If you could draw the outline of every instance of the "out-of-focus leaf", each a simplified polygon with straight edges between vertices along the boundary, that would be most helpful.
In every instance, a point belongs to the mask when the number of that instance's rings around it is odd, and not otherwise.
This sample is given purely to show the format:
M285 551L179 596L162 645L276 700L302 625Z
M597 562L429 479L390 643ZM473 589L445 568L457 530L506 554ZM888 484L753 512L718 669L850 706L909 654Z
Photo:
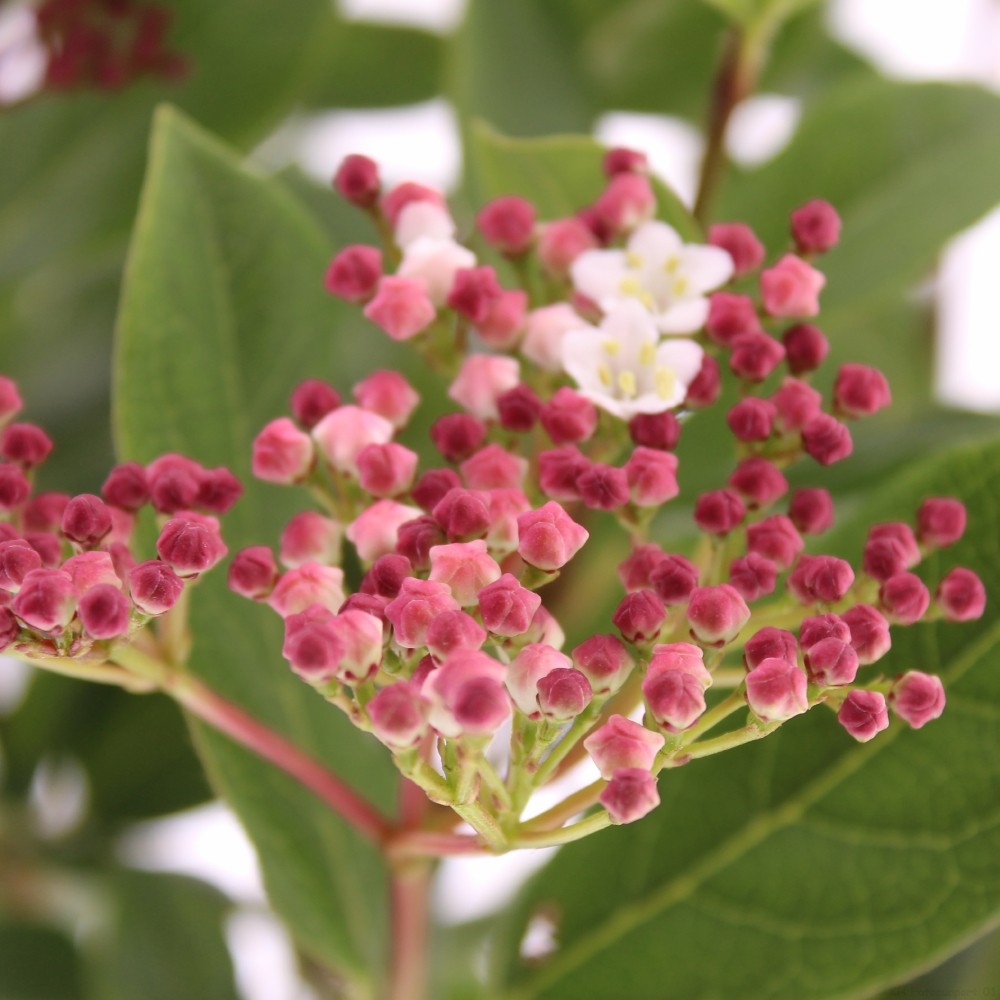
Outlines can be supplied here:
M45 927L2 920L0 924L0 995L6 1000L82 1000L83 995L80 963L72 942L63 934Z
M802 10L814 5L821 0L703 0L710 5L719 10L734 22L742 26L753 26L762 22L779 23Z

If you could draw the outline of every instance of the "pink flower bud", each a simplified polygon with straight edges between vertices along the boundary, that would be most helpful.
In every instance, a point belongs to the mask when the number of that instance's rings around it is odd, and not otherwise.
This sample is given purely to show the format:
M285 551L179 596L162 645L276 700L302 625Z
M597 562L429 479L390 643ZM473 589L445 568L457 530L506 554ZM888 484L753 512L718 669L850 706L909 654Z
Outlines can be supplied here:
M735 491L728 489L721 489L701 494L697 499L694 510L694 520L701 530L719 536L726 535L741 524L746 514L745 503Z
M183 582L167 564L160 560L150 560L139 564L131 570L128 576L129 591L134 604L143 613L149 615L158 615L164 613L174 606L182 593L184 586Z
M530 502L521 490L493 488L485 493L484 498L489 509L490 523L486 537L487 545L498 559L516 551L518 542L517 518L522 514L532 509Z
M43 568L55 568L59 566L62 560L62 545L60 540L56 535L46 532L25 532L23 538L41 557Z
M624 470L629 488L631 501L638 506L658 506L677 496L679 492L677 477L678 460L676 456L670 453L640 446L635 449L624 466Z
M650 574L666 557L662 549L655 543L643 543L636 546L632 551L629 556L620 563L617 570L619 578L627 592L651 587Z
M418 460L417 453L395 442L389 442L382 444L370 444L361 449L356 458L359 482L364 490L376 497L395 497L407 491L412 483L415 473Z
M69 574L60 569L37 568L27 574L11 604L14 614L30 627L43 632L60 632L72 619L76 611L78 597Z
M382 253L376 247L365 245L351 245L343 249L334 257L327 270L325 278L325 289L332 294L353 303L365 302L373 295L382 275Z
M644 817L660 803L656 785L656 778L647 770L636 768L615 768L609 782L599 796L599 801L605 808L614 824L632 823Z
M69 574L77 593L81 595L98 584L109 584L119 589L122 589L122 581L117 572L111 555L104 551L86 551L70 557L62 564L61 569Z
M6 649L16 641L20 628L19 623L9 608L4 607L0 609L0 651Z
M205 470L201 478L195 505L199 509L219 514L226 513L242 495L243 487L238 478L224 466L209 470Z
M252 546L244 549L237 553L229 567L227 581L229 588L237 594L255 600L262 600L270 594L278 580L279 570L273 554L267 546Z
M808 650L813 646L826 639L833 638L843 642L849 642L851 638L851 631L849 625L838 615L831 613L819 615L805 618L800 626L799 635L799 641L804 650Z
M392 424L382 416L356 406L346 405L329 412L312 430L312 437L326 461L338 471L357 475L357 456L363 448L370 444L383 444L392 439L394 429Z
M417 746L428 729L428 703L420 695L416 685L407 681L400 681L381 689L367 705L367 711L375 736L393 751L401 751Z
M729 478L728 484L740 494L751 509L765 508L781 498L788 491L788 481L775 464L760 456L752 456L742 460Z
M445 612L460 609L458 604L445 584L410 577L404 580L398 595L385 608L386 619L393 625L395 641L404 648L417 648L426 644L427 630L434 619Z
M574 261L585 251L598 248L599 244L592 231L579 218L569 217L545 223L540 228L537 251L542 267L553 276L563 278L567 276Z
M625 470L616 468L603 463L593 463L578 475L576 483L582 501L588 508L602 510L613 510L628 503L630 498L629 486Z
M919 508L917 516L918 535L923 544L935 547L945 547L958 541L965 532L967 517L965 506L959 500L949 497L932 497L924 500Z
M555 444L575 443L589 439L596 430L598 417L597 410L593 403L569 387L564 386L556 390L550 400L543 405L539 417L542 425Z
M657 635L664 623L666 616L665 606L655 591L644 589L627 594L621 601L612 618L614 624L618 627L626 641L635 643L648 641Z
M795 378L786 377L777 391L769 399L776 409L775 424L780 432L799 432L814 417L821 413L822 403L822 396L817 390L807 383Z
M460 470L467 485L470 489L486 491L495 489L508 490L520 490L528 472L528 461L520 456L512 454L497 444L492 444L481 449L461 463Z
M331 385L319 379L306 379L297 385L292 393L290 401L291 410L296 421L309 431L325 416L341 405L341 396Z
M531 643L521 649L508 666L506 677L506 686L511 698L518 709L529 717L537 718L541 715L538 702L538 682L554 669L570 669L572 661L564 654L544 643Z
M622 641L615 635L602 634L592 636L572 650L572 658L574 665L589 681L595 694L599 696L614 693L623 685L633 667L634 663Z
M417 481L411 492L412 499L425 511L429 513L447 494L451 490L462 486L461 480L456 472L451 469L443 468L439 469L430 469L424 472Z
M502 665L480 651L462 650L451 655L427 677L421 688L421 694L431 702L430 723L439 734L448 737L488 735L494 732L511 715L511 703L503 683L505 670Z
M343 569L312 563L306 563L283 574L267 600L267 604L275 610L282 618L301 613L313 605L320 605L334 614L344 602Z
M551 500L538 509L521 514L517 519L519 537L518 552L527 564L549 572L560 569L576 554L589 537L589 533L569 516L560 504Z
M767 400L756 397L747 397L734 405L727 414L727 424L736 438L742 442L766 441L771 435L776 415L776 410L773 404Z
M792 495L789 506L789 518L799 531L804 534L820 534L828 530L834 524L834 509L832 497L827 490L820 488L799 488Z
M128 631L130 620L130 604L120 587L105 582L91 587L79 600L78 611L83 627L92 638L98 640L109 640L123 635Z
M791 232L800 253L824 253L836 245L839 240L841 221L837 212L829 202L819 199L815 199L806 203L791 213Z
M786 361L791 372L796 375L813 371L821 365L829 352L829 342L821 330L812 324L797 324L787 329L781 337L786 350Z
M729 582L748 603L775 592L777 568L772 561L754 552L750 552L747 556L734 559L730 565Z
M708 353L704 353L698 374L688 387L684 405L695 409L709 406L717 400L721 391L721 379L718 361Z
M417 278L392 275L382 277L378 284L376 293L363 310L365 316L396 341L409 340L427 328L436 318L436 310L428 295L424 282Z
M731 342L731 350L729 365L732 372L740 378L749 382L760 382L767 378L783 359L785 354L784 347L775 339L763 331L738 334Z
M580 671L570 667L556 667L537 680L537 704L543 718L558 722L570 721L582 713L592 701L593 691L589 681Z
M192 508L197 500L205 470L199 463L182 455L171 453L159 457L146 467L146 476L149 486L151 503L158 512L172 514Z
M831 556L817 555L802 555L787 581L789 589L799 602L806 605L817 603L832 604L842 600L854 582L854 571L846 561Z
M94 547L111 531L112 523L110 510L99 497L89 494L80 494L70 500L64 511L61 524L62 533L68 538L85 547Z
M751 710L764 722L783 721L805 712L808 708L806 674L794 663L773 656L763 660L746 675L746 699Z
M655 733L623 716L615 714L586 738L582 743L604 779L610 779L614 770L620 768L637 768L649 772L653 766L657 754L665 744L665 738L659 733Z
M341 608L340 613L330 619L328 625L339 642L342 652L335 665L334 676L343 683L352 685L362 683L376 673L381 662L383 651L383 631L380 619L361 610Z
M12 593L18 592L27 574L42 567L42 559L38 552L22 539L9 539L0 542L0 590Z
M339 562L343 530L339 522L312 511L304 511L293 516L282 531L280 543L280 560L287 568L295 568L307 562L330 564Z
M930 604L930 594L923 582L914 574L907 572L901 572L890 577L882 583L879 593L880 604L890 621L905 625L911 625L923 617Z
M760 332L760 325L754 301L748 296L724 292L716 292L710 296L708 317L705 326L707 334L713 342L723 347L731 345L735 337L744 334Z
M461 543L457 542L433 547L429 553L431 564L429 580L448 585L455 600L464 608L478 604L478 592L501 577L500 566L488 554L485 541L479 539L469 542Z
M468 541L485 535L491 523L491 516L487 502L482 496L471 491L459 488L451 491L434 507L432 515L451 541Z
M819 311L818 296L826 281L825 276L795 255L787 254L773 266L762 272L760 281L763 304L768 313L777 317L802 317L816 315Z
M838 711L837 720L857 742L867 742L889 726L888 713L884 696L878 692L862 690L855 690L850 692Z
M69 494L49 491L35 494L24 507L21 514L24 531L40 531L49 532L58 530L67 504L71 498Z
M834 637L827 637L809 646L805 654L805 666L810 679L814 683L824 686L838 686L854 683L859 667L858 655L850 643Z
M915 729L919 729L928 722L940 717L944 710L946 699L944 687L939 677L916 671L908 671L895 681L889 695L889 703L897 715Z
M499 415L497 400L503 393L520 383L519 365L516 359L484 354L472 354L464 360L457 376L449 388L447 395L479 420L496 420Z
M528 432L536 425L542 406L541 400L530 387L522 383L498 396L497 403L500 423L505 429L518 432Z
M345 652L342 639L331 626L334 616L328 608L315 605L287 617L285 624L285 637L281 654L289 661L293 671L309 683L323 683L334 679L341 659Z
M703 686L695 676L682 670L666 668L656 669L651 665L642 683L642 691L651 716L659 726L670 732L681 732L695 723L705 711L706 705Z
M628 426L631 439L637 445L663 451L672 451L677 445L680 434L680 424L673 412L666 411L656 414L638 414L631 419Z
M882 581L915 565L920 561L921 555L917 542L910 527L901 521L871 526L864 550L863 561L864 571L874 579Z
M656 198L648 178L643 175L632 173L619 173L610 178L607 185L595 202L593 208L598 218L614 233L620 233L633 229L640 224L652 218L656 208Z
M630 173L647 174L649 169L647 157L643 152L621 147L615 147L606 151L602 160L602 169L605 175L610 178L619 173Z
M765 249L750 227L740 222L718 223L710 226L708 236L709 244L725 250L733 260L735 277L740 277L755 270L763 263L765 256Z
M12 423L5 427L0 435L0 455L7 460L27 469L33 468L43 463L52 450L53 443L46 433L38 426L28 423Z
M446 302L450 307L476 325L487 320L493 302L501 296L502 289L497 280L494 268L490 266L459 268Z
M428 650L437 660L442 660L457 650L478 650L486 640L487 633L472 616L461 610L444 611L434 618L427 629L426 642Z
M657 644L653 648L648 670L654 672L659 672L668 670L683 672L695 678L703 690L712 685L712 677L704 663L704 652L699 646L685 642Z
M281 484L291 484L305 479L311 470L314 459L314 447L311 437L297 428L293 421L285 416L269 422L254 439L252 455L252 472L258 479Z
M838 413L850 417L859 417L874 414L891 403L891 395L888 383L885 377L879 370L869 366L851 363L842 365L838 372L833 391L835 407Z
M881 613L869 605L859 604L844 612L840 616L850 629L850 641L858 655L860 665L867 665L875 662L887 653L891 646L890 626Z
M798 645L795 637L791 632L770 626L758 630L744 645L744 661L748 669L752 670L768 659L779 659L795 665L798 655Z
M503 196L490 201L477 215L476 223L486 242L495 247L508 256L518 256L529 250L534 240L535 212L534 206L524 199L516 196Z
M377 619L386 631L388 623L383 612L390 599L380 595L363 593L350 594L340 607L341 612L352 610L361 611Z
M359 589L362 593L379 595L391 599L397 596L405 579L412 575L412 565L405 556L391 552L376 559L362 580Z
M0 423L6 423L22 409L23 403L16 383L8 377L0 375Z
M935 597L944 617L950 621L965 621L979 619L984 612L987 598L985 588L981 580L973 571L963 568L953 568L940 582Z
M169 519L162 529L156 543L157 554L181 576L193 576L211 569L227 554L228 550L221 537L217 519L209 516L190 514Z
M440 417L431 425L430 435L436 447L445 459L456 462L466 458L479 447L485 437L486 431L485 425L479 420L467 413L452 413Z
M687 603L699 580L699 568L680 554L666 554L650 572L649 577L650 584L666 605L670 606Z
M398 535L400 527L407 522L420 517L422 513L419 508L402 504L390 499L380 499L366 509L346 527L345 535L354 545L361 560L372 561L382 555L395 551L398 543Z
M352 393L357 404L365 410L376 414L386 419L397 431L405 427L420 401L420 396L409 382L400 372L389 369L378 369L354 385Z
M772 515L754 524L749 525L747 529L747 552L756 553L771 561L780 569L787 569L792 563L805 544L789 518L783 515Z
M524 587L520 583L512 574L504 573L496 580L481 589L478 595L478 602L484 626L493 634L508 637L523 635L529 628L533 618L541 603L540 596Z
M825 413L819 413L808 420L802 427L802 435L803 445L807 453L822 465L829 465L848 457L853 449L853 442L848 428L834 417Z
M519 289L502 291L491 303L486 318L476 326L476 331L483 342L493 348L503 351L512 349L522 337L528 303L527 293Z
M560 650L565 642L565 634L557 619L541 604L534 616L530 627L520 641L529 642L543 643Z
M730 584L722 584L697 588L693 591L686 610L686 617L694 638L705 645L723 645L735 639L752 615L740 593Z
M377 164L371 158L358 154L351 154L342 161L333 179L333 184L338 193L346 200L359 207L366 208L373 206L378 198L381 186Z
M579 499L578 478L590 468L590 461L574 446L570 445L555 449L541 452L539 456L539 486L546 495L556 501L571 501Z
M0 464L0 511L7 512L13 510L25 502L29 497L31 488L29 483L21 469L17 466L12 464Z

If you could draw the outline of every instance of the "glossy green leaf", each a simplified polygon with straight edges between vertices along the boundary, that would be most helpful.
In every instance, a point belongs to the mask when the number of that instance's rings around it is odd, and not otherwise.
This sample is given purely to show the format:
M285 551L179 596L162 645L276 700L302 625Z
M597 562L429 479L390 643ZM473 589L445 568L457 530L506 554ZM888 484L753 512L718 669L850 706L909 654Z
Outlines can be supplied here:
M944 717L916 733L895 720L889 730L863 746L849 739L829 712L815 710L762 741L661 776L661 807L647 819L565 848L528 887L502 941L497 964L505 1000L565 998L659 1000L665 993L699 1000L726 997L766 1000L866 997L937 962L995 923L1000 915L1000 628L995 609L1000 596L1000 542L994 529L1000 512L1000 443L994 441L932 457L875 493L855 524L911 516L923 495L963 496L969 511L969 531L959 544L919 568L931 587L954 564L975 567L985 581L992 605L981 622L894 629L894 651L877 669L891 675L913 668L941 674L949 692ZM518 958L518 943L532 914L546 913L557 926L558 946L553 955L530 962Z
M0 995L6 1000L82 1000L83 994L80 964L74 945L66 935L43 926L4 920L0 922Z
M288 393L305 376L340 377L339 357L365 366L366 349L338 329L344 309L322 290L322 275L331 250L322 232L280 184L242 168L233 155L170 108L159 113L140 214L130 255L119 322L116 376L116 432L121 456L146 460L164 451L181 450L209 464L227 463L247 485L246 495L225 519L224 532L230 547L274 543L290 513L310 505L299 492L253 482L249 468L251 442L262 424L287 410ZM239 813L259 851L272 901L307 951L355 979L365 979L365 968L380 969L384 938L384 875L378 854L316 800L281 773L211 732L198 728L198 743L217 786ZM326 763L385 809L391 809L395 778L389 760L371 738L362 735L289 672L281 657L281 621L269 610L228 593L222 571L200 582L193 606L194 652L190 667L214 687Z

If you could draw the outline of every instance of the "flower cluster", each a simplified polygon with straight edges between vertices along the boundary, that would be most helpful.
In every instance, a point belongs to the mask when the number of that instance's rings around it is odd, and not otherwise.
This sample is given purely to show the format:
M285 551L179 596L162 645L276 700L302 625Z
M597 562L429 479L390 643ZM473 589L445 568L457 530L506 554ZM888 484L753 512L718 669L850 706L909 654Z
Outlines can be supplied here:
M742 222L711 226L707 245L690 242L655 216L656 197L641 154L615 149L605 157L606 186L595 202L572 217L539 222L533 204L515 195L493 200L476 215L476 234L464 243L442 194L411 182L384 191L373 161L348 156L333 181L340 194L371 215L383 245L346 247L330 263L325 285L397 341L412 341L428 361L451 375L448 396L459 408L436 419L430 437L441 460L425 469L405 436L418 394L399 372L378 371L353 387L353 403L319 379L302 383L292 395L291 414L269 422L254 441L253 472L265 481L306 486L324 510L298 513L282 531L279 559L264 545L239 552L229 571L232 590L270 605L285 621L284 655L296 672L393 751L398 767L436 800L452 806L492 848L569 839L607 822L632 822L656 806L656 772L756 739L816 705L831 707L850 736L867 741L888 725L888 708L915 729L941 714L945 701L940 680L919 670L888 678L871 668L890 649L891 629L936 616L961 622L982 615L986 594L974 572L954 568L931 590L914 571L927 552L954 543L965 529L965 508L954 498L928 497L914 520L873 525L858 566L823 551L817 540L834 524L833 499L821 486L791 490L783 470L800 459L830 466L851 454L850 422L881 410L891 399L882 373L859 363L840 367L828 399L811 383L830 346L812 319L825 280L814 261L838 241L840 221L830 204L814 200L791 213L792 251L766 266L766 250ZM617 570L625 593L606 628L564 652L564 632L543 603L543 589L580 550L601 511L628 531L632 550ZM724 416L737 456L724 485L690 499L701 540L692 552L672 552L649 538L656 512L680 493L677 447L684 422L719 399L726 379L739 390ZM519 819L531 793L585 751L602 775L594 785L534 820ZM362 569L349 587L340 556L346 538ZM572 827L563 822L598 802L604 808ZM499 760L496 734L508 726L510 751Z

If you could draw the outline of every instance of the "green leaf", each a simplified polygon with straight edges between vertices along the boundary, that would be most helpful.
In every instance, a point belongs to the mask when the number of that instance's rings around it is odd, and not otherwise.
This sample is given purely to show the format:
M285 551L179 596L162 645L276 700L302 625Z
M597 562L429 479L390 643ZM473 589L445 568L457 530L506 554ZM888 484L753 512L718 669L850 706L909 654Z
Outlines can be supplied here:
M263 423L287 410L287 397L294 384L307 375L329 376L368 360L356 340L338 335L343 307L322 290L322 276L330 251L322 232L280 184L242 168L232 154L169 108L158 113L148 175L128 265L119 322L115 394L116 436L122 456L145 461L164 451L181 450L209 464L227 463L247 485L246 495L225 519L224 534L231 548L273 542L290 514L305 506L298 492L253 482L249 466L252 440ZM199 727L198 744L216 784L240 815L258 849L272 901L307 951L356 980L365 979L365 969L381 969L384 940L384 873L378 853L296 783L227 740ZM267 608L241 600L227 590L222 572L201 581L192 604L194 647L190 668L216 689L326 763L386 810L391 808L396 779L387 754L290 673L281 657L281 621Z
M1000 782L1000 623L992 609L981 622L943 623L893 630L894 650L877 670L889 676L914 668L941 674L949 700L943 717L916 733L895 719L889 730L864 746L854 743L824 709L795 720L765 740L661 776L661 806L647 819L565 848L527 888L501 941L497 965L506 1000L552 1000L569 996L658 1000L667 982L671 994L696 1000L736 996L753 1000L865 997L943 959L996 922L1000 912L1000 819L996 790ZM1000 510L1000 442L995 440L928 459L874 494L856 524L910 516L924 495L961 495L969 510L969 531L960 544L920 566L930 587L954 564L975 567L985 581L993 609L1000 598L1000 541L994 529ZM548 913L558 927L558 949L533 964L518 958L517 945L532 914Z
M63 934L48 928L31 924L20 924L3 920L0 924L0 995L6 1000L82 1000L83 994L78 956L72 942Z
M763 23L778 23L811 6L817 4L821 0L703 0L708 4L720 11L738 25L751 27Z

